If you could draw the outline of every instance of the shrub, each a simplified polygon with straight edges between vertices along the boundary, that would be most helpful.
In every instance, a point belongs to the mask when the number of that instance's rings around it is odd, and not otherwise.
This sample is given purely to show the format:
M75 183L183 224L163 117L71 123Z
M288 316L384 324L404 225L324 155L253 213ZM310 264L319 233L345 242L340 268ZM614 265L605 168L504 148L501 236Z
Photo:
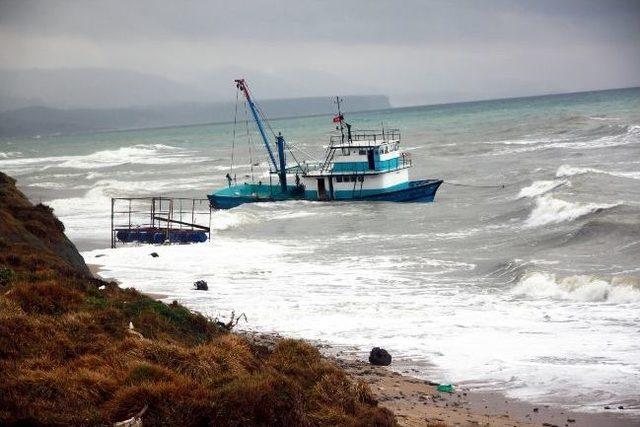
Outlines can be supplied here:
M9 268L0 268L0 286L8 285L11 281L14 278L15 274L13 270Z
M10 291L8 295L10 299L14 300L26 313L55 314L60 314L78 307L83 300L82 293L56 282L38 282L40 283L29 284L23 283L16 286Z

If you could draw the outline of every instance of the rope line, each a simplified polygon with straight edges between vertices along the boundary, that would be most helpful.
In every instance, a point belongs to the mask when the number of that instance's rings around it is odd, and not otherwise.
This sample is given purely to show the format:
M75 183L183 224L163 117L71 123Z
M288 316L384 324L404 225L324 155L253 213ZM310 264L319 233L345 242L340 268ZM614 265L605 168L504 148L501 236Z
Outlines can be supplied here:
M462 187L481 188L504 188L508 186L512 186L516 184L511 184L489 185L480 185L466 184L447 181L443 181L443 184L447 184L449 185Z
M239 94L239 90L236 90L236 99L234 117L233 135L232 140L231 162L230 169L230 175L228 176L233 176L234 162L235 143L236 137L237 118L238 110Z

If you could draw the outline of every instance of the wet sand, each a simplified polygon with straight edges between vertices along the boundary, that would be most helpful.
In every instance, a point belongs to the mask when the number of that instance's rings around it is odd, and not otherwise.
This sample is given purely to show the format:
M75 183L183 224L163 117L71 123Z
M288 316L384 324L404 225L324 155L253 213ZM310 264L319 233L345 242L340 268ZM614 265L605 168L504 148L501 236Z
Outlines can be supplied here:
M525 426L568 427L572 426L589 427L623 427L640 426L640 417L633 418L622 415L623 410L613 409L608 413L579 413L546 405L537 405L515 399L510 399L497 392L480 392L462 388L456 388L454 394L438 392L436 383L397 373L386 367L374 366L365 361L339 356L327 356L333 360L355 379L359 379L369 384L380 405L393 411L400 425L410 427L423 426ZM243 332L252 341L271 347L281 337L276 334L267 334ZM323 353L344 354L340 351L328 350L325 344L318 345Z
M576 426L593 427L640 426L640 419L631 419L620 414L621 410L614 409L611 413L588 414L568 411L561 408L533 404L513 399L509 399L498 393L476 392L464 388L456 389L454 393L441 393L436 390L437 384L397 373L383 367L372 366L366 362L336 359L337 363L355 378L363 380L368 383L382 405L395 413L399 423L404 426L449 425L475 426L479 425L502 426Z

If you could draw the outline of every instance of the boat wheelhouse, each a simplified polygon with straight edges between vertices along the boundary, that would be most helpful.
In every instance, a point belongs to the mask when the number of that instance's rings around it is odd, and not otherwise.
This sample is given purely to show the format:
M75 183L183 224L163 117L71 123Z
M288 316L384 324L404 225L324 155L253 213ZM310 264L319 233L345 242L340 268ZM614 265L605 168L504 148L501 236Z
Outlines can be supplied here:
M261 181L241 184L233 183L231 176L227 174L228 186L207 196L214 208L227 209L246 203L300 199L318 201L361 201L432 202L442 179L410 180L409 173L412 166L410 155L400 150L400 131L396 129L376 131L352 130L340 110L340 99L337 97L338 115L332 120L338 124L339 134L331 136L324 158L319 164L299 163L294 155L295 165L287 166L286 152L291 148L279 133L275 138L277 161L263 124L264 116L253 101L244 80L235 80L239 91L243 92L259 131L269 158L270 171L268 184ZM278 176L278 185L273 185L271 176Z

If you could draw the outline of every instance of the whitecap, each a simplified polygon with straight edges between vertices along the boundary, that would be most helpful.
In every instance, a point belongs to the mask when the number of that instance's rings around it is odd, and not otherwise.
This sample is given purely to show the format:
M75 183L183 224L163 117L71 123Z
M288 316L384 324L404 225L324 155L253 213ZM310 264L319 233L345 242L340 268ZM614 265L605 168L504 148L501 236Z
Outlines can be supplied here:
M516 198L531 198L542 195L551 191L560 186L567 184L569 182L566 180L544 180L540 181L534 181L530 186L522 188Z
M29 166L35 170L53 167L60 167L76 169L96 169L112 167L127 164L159 165L168 164L201 163L209 160L196 156L196 152L162 144L138 144L116 149L99 151L86 155L25 158L9 158L0 160L0 166L11 169L20 168L24 170L24 166Z
M12 158L19 157L23 154L21 152L15 151L10 151L8 152L0 152L0 159L7 159Z
M567 177L585 174L589 173L600 174L604 174L616 177L634 179L640 179L640 172L630 171L608 171L595 168L587 167L576 167L565 164L559 167L556 173L556 177Z
M620 203L608 204L570 202L555 198L550 195L544 195L536 198L536 204L529 217L525 222L525 227L533 227L575 220L580 217L599 211L617 206Z
M598 302L617 303L640 302L640 290L637 279L631 278L614 278L610 281L589 275L572 275L559 280L555 274L543 272L533 272L524 276L511 291L514 296L527 297L535 299L550 299L569 300L583 302Z

